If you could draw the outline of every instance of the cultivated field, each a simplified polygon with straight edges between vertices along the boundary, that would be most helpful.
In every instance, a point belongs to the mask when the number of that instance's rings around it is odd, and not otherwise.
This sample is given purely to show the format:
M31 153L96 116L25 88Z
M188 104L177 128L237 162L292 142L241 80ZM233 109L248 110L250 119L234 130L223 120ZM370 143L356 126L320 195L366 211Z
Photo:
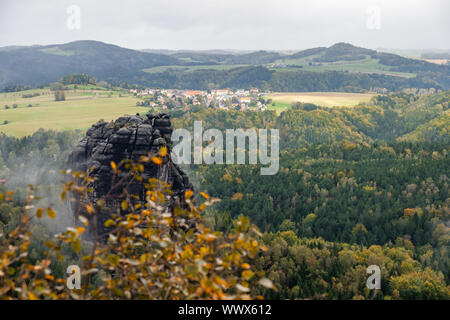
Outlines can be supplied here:
M146 113L149 109L145 107L136 107L138 99L124 91L112 91L81 86L76 90L65 91L67 101L54 102L54 94L48 89L36 89L12 93L0 93L0 132L13 136L23 136L31 134L41 128L57 130L80 129L87 129L94 123L101 119L109 121L126 114ZM269 109L275 110L279 113L290 108L294 102L306 102L328 107L342 106L347 107L354 106L361 102L367 102L374 94L367 94L326 92L310 92L288 93L272 93L268 98L272 99L275 105L269 105ZM30 98L23 98L22 94L32 94L37 92L41 95ZM16 109L12 105L17 105Z
M21 92L0 94L0 132L13 136L23 136L31 134L40 128L57 130L78 129L87 129L94 123L101 119L108 121L126 114L146 113L148 108L135 106L138 99L133 96L123 94L119 97L119 92L114 92L98 90L79 90L66 92L66 101L55 102L53 93L48 90L30 90ZM42 95L32 98L22 98L22 94L38 92ZM5 109L5 105L9 105L10 109ZM17 104L17 108L12 107L13 104ZM8 124L4 124L6 120Z
M343 106L344 107L351 107L363 102L367 102L375 95L373 94L345 93L335 92L303 92L289 93L284 92L280 93L273 93L268 98L272 99L276 106L270 106L269 109L274 109L280 112L289 108L292 104L296 102L311 103L322 106L329 107Z

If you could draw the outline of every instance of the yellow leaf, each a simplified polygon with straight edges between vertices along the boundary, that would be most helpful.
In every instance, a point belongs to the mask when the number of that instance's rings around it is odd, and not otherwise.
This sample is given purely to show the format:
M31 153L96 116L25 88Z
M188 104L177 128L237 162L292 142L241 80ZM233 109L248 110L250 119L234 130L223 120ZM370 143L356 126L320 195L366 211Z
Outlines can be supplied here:
M232 198L232 201L241 200L243 198L243 194L241 193L235 193Z
M38 208L40 209L36 209L36 217L40 218L38 219L42 218L42 216L44 213L44 208Z
M209 195L203 192L200 192L200 195L204 197L204 198L208 200L209 199Z
M49 208L47 208L47 215L52 219L54 219L56 217L56 213L53 209Z
M167 154L167 149L164 145L160 150L159 153L161 157L165 157Z
M115 225L115 222L111 219L109 219L104 223L105 227L110 227Z
M242 277L247 280L251 279L254 275L254 272L250 270L246 270L242 272Z
M127 210L128 206L128 204L127 200L124 200L123 202L122 200L121 207L123 211Z
M31 300L39 300L32 292L28 292L28 298Z
M45 244L49 249L50 247L50 249L55 247L55 244L54 243L50 241L46 241Z
M79 253L81 249L81 243L78 239L74 241L73 241L71 245L73 250L77 253Z

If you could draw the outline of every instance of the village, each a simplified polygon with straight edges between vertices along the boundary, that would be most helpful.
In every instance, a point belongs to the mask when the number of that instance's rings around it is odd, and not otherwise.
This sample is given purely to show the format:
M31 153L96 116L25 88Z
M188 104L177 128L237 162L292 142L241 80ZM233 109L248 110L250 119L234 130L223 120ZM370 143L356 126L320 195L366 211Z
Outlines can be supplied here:
M233 89L221 89L204 91L200 90L157 89L144 88L146 89L131 89L129 92L143 100L136 103L137 106L158 107L162 109L167 109L180 108L194 105L227 110L244 110L263 111L267 109L267 105L273 102L271 99L266 99L269 93L263 92L256 88L231 90Z

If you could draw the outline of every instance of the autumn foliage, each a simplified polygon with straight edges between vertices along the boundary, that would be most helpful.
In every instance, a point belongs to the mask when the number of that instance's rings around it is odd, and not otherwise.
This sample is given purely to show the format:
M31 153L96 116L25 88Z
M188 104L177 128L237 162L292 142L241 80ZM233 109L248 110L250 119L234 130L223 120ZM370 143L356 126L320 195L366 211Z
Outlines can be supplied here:
M186 208L170 208L170 187L157 179L144 180L141 175L143 171L142 163L149 160L158 163L157 159L143 157L139 164L126 161L119 164L111 163L115 176L128 176L113 186L122 190L125 199L121 203L121 212L110 212L110 218L104 223L108 233L100 237L97 232L96 215L108 209L105 205L108 199L104 198L94 202L89 200L91 177L85 172L64 172L69 179L64 184L61 199L67 204L78 202L77 219L75 224L45 243L46 249L44 256L37 260L30 257L30 247L33 223L46 215L50 218L55 218L57 214L52 208L35 208L35 198L31 187L21 214L21 222L11 231L0 235L0 299L240 299L263 298L250 296L250 289L254 286L272 287L272 283L259 272L252 271L251 263L258 253L266 248L259 242L260 232L243 216L233 222L233 227L226 234L209 229L202 222L202 211L216 201L203 192L198 196L200 200L194 201L194 192L186 191ZM66 277L57 276L52 268L57 263L66 264L69 249L72 262L75 256L82 271L82 284L80 289L69 290L66 286ZM144 183L146 191L144 203L136 203L137 195L129 194L125 185L131 181ZM0 201L12 201L12 192L1 194Z

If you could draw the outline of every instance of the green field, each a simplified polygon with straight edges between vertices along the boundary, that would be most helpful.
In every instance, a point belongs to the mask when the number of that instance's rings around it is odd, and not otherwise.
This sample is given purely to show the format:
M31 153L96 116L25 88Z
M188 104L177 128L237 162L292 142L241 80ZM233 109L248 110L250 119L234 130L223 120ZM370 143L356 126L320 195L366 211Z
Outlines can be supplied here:
M270 105L268 109L275 110L279 113L290 108L292 104L296 102L311 103L321 106L328 107L336 107L340 106L345 107L351 107L363 102L368 102L374 94L347 93L333 92L293 92L289 93L285 92L274 93L267 97L275 103L275 106Z
M331 62L322 62L318 63L313 59L320 57L321 53L309 56L297 58L287 57L274 61L275 64L283 64L283 67L273 66L271 62L265 65L270 69L277 72L307 71L312 72L318 72L335 71L355 73L383 74L385 75L409 78L417 76L413 73L401 72L393 71L391 67L379 63L379 59L373 58L367 54L364 59L350 61L346 60ZM183 66L178 65L160 66L143 69L144 72L153 73L165 72L169 70L173 70L187 72L209 69L218 70L227 70L240 67L249 66L249 65L238 64L234 65L226 64L217 64L215 65L205 65Z
M78 86L78 90L66 90L66 101L55 102L53 92L48 89L36 89L12 93L0 93L0 132L13 136L23 136L31 134L41 128L57 130L86 129L101 119L108 121L113 120L120 116L128 114L144 113L148 112L148 107L137 107L136 103L139 99L124 91L108 90L94 86ZM298 102L312 103L327 107L334 107L338 106L349 107L354 106L361 102L368 102L373 94L342 93L334 92L307 92L285 93L274 93L267 97L273 100L275 105L269 105L269 109L275 110L279 113L290 108L293 103ZM31 98L23 98L22 94L39 93L41 95ZM5 109L5 105L9 105L10 109ZM17 104L17 108L13 108L13 104Z
M30 90L14 93L6 93L0 94L0 132L13 136L23 136L31 134L40 128L57 130L80 129L87 129L94 123L101 119L108 121L126 114L146 113L149 108L136 106L137 98L133 96L113 91L111 96L109 97L110 92L99 90L84 90L70 91L66 92L66 101L55 102L53 93L49 90ZM22 93L32 93L37 91L42 95L32 98L22 98ZM9 105L10 109L5 110L4 105ZM17 108L12 108L12 104L17 104ZM4 124L5 120L9 123ZM30 103L33 107L29 107Z
M276 62L287 64L287 68L272 68L272 69L280 72L295 71L299 71L299 70L316 72L333 71L345 71L353 73L372 73L411 78L417 75L413 73L399 72L391 71L389 66L387 66L380 64L378 59L374 59L370 57L366 57L366 59L351 61L340 61L329 63L314 63L310 64L317 55L312 55L307 57L295 59L281 59ZM289 67L291 66L301 66L301 68Z
M142 71L149 73L155 73L164 72L170 70L175 70L179 71L190 72L198 70L204 70L208 69L219 70L227 70L235 68L244 67L249 65L236 64L236 65L217 64L219 65L208 65L186 66L178 66L174 65L168 66L161 66L143 69Z

